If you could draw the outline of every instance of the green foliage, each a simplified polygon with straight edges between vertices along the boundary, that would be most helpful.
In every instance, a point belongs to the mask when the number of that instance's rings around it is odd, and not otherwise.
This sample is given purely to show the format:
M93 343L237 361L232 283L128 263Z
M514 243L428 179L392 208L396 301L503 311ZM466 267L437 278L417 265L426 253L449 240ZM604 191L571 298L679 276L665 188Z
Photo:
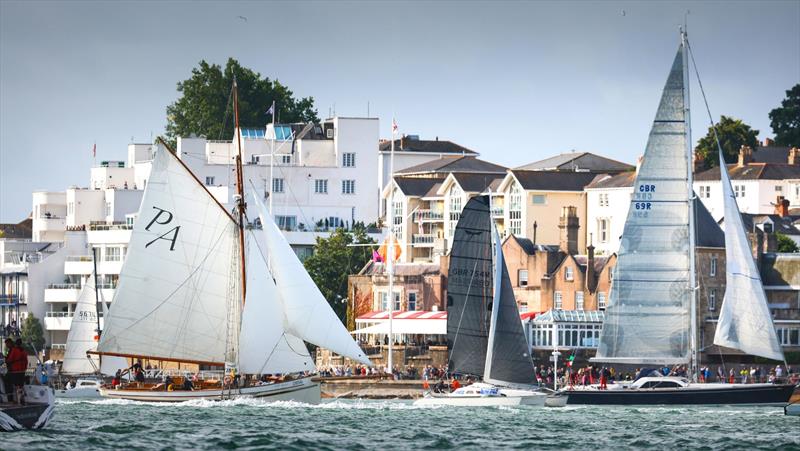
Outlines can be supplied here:
M365 228L357 225L353 229L353 233L340 229L335 230L329 238L317 238L314 253L305 260L304 265L309 274L340 319L344 322L346 318L348 296L347 289L348 275L358 273L372 256L372 248L368 246L358 246L348 247L351 244L375 243L367 234Z
M783 253L795 253L800 252L800 248L798 246L792 239L785 235L780 233L776 233L777 241L777 251Z
M771 121L770 125L775 135L775 144L783 146L800 146L800 84L798 84L786 91L786 98L782 101L781 106L770 111L769 116Z
M755 151L758 145L757 135L759 131L752 128L740 120L722 115L720 120L716 125L717 132L726 162L730 164L737 161L739 151L742 145L746 145L750 147ZM713 130L710 126L708 132L704 137L699 140L695 152L704 160L705 168L709 168L719 165L718 150Z
M181 94L180 98L167 107L166 136L173 146L177 138L193 135L204 135L209 139L231 139L233 135L232 83L235 75L238 88L240 126L245 127L263 127L273 118L266 113L274 100L276 103L277 119L285 123L318 120L312 97L296 99L292 91L278 81L264 77L250 69L242 67L237 60L229 58L224 69L217 65L210 64L203 60L193 69L191 77L177 84L177 89Z
M41 352L45 343L45 339L41 322L31 313L26 318L22 324L21 329L21 338L23 342L23 345L29 353L33 353L37 351Z

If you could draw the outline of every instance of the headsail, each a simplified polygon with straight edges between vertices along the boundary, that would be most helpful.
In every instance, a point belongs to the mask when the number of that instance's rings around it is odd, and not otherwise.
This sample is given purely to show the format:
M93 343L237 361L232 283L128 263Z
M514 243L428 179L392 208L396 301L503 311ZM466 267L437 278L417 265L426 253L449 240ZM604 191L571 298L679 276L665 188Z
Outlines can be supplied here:
M167 360L189 361L225 364L229 297L239 295L240 264L238 259L237 226L230 216L175 155L160 147L155 153L152 170L133 231L115 295L98 348L101 353L134 356L146 356Z
M535 378L533 365L527 340L525 336L507 267L505 263L502 248L502 243L495 227L493 227L495 239L495 289L492 303L491 322L487 351L484 381L498 385L532 385Z
M726 255L726 289L714 337L714 344L738 349L746 353L780 361L785 359L777 337L758 269L753 259L727 169L724 163L724 158L720 153L720 169L724 206L724 220Z
M99 357L92 354L91 359L87 357L87 351L96 351L98 331L97 310L95 294L94 273L80 290L67 338L64 358L61 371L65 374L88 374L93 373L97 370L99 363Z
M634 185L634 192L624 229L607 310L596 360L609 362L677 364L689 362L691 350L690 341L691 269L690 244L689 165L684 89L684 46L681 45L674 60L649 137L643 160Z
M104 356L100 358L100 370L101 374L110 376L115 375L117 370L124 370L130 367L126 358L115 356ZM99 292L100 303L102 307L102 318L108 318L108 307L101 290Z
M447 280L447 333L450 351L449 371L480 376L484 375L490 318L489 304L492 299L493 279L491 227L488 196L477 196L470 199L464 207L454 233Z
M286 320L286 331L299 338L330 350L340 355L348 357L363 364L371 365L370 361L353 339L309 275L257 195L253 196L256 201L266 240L270 265L278 291L278 297L281 301Z
M247 374L269 374L312 371L316 368L303 342L284 331L284 314L278 296L276 287L266 263L266 244L261 230L252 229L247 232L247 297L242 314L242 322L239 340L239 372Z

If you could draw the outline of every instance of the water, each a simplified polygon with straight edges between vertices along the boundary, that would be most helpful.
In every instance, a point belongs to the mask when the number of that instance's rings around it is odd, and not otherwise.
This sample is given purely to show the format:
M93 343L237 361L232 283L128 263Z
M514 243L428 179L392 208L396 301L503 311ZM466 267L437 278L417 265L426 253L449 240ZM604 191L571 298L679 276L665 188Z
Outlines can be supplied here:
M114 449L127 448L150 449L224 449L229 448L290 449L494 449L567 448L599 449L636 448L679 449L685 448L726 449L735 448L800 449L800 417L786 417L780 407L608 407L578 406L555 409L524 407L481 408L415 407L409 402L391 401L329 401L317 406L286 402L269 403L257 400L240 400L223 402L197 401L170 405L111 400L92 401L59 401L54 419L45 431L0 434L0 449Z

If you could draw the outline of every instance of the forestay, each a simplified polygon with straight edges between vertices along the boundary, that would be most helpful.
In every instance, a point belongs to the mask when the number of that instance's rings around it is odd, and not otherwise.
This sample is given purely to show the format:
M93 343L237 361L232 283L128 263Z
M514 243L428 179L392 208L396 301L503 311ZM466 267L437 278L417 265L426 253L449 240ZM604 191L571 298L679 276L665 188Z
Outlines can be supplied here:
M447 335L450 352L449 371L480 376L484 376L490 318L488 306L492 299L493 279L491 231L488 196L477 196L470 199L464 207L454 232L448 274L447 309Z
M689 162L684 104L683 46L681 45L674 60L650 134L641 165L634 186L634 191L623 233L608 306L596 360L610 362L677 364L689 362L690 356L690 312L691 294L690 288L689 189Z
M316 368L303 342L284 331L285 316L278 299L277 289L267 266L265 245L262 230L252 229L247 231L247 295L242 314L242 321L239 342L239 372L246 374L275 374L308 371L312 371Z
M720 169L724 206L724 221L726 252L726 289L714 338L714 344L738 349L746 353L780 361L785 360L777 338L759 272L754 261L726 166L721 164ZM720 153L720 162L725 160Z
M286 320L285 330L294 336L366 365L372 364L350 335L307 272L258 196L254 196L265 236L270 265Z
M114 300L98 347L100 352L152 357L167 360L197 361L224 364L226 351L228 297L239 296L239 281L241 270L237 256L237 226L231 217L173 153L159 147L155 153L151 173L129 244L127 257L124 262Z

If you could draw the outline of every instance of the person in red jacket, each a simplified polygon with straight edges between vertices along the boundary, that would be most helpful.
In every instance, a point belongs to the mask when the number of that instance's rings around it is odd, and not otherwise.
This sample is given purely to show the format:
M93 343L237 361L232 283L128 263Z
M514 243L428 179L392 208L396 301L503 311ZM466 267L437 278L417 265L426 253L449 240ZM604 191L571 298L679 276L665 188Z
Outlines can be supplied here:
M8 351L6 357L6 362L8 369L6 381L7 392L14 392L14 397L17 404L22 404L23 387L25 380L25 373L27 369L28 363L27 353L11 339L9 337L4 341Z

